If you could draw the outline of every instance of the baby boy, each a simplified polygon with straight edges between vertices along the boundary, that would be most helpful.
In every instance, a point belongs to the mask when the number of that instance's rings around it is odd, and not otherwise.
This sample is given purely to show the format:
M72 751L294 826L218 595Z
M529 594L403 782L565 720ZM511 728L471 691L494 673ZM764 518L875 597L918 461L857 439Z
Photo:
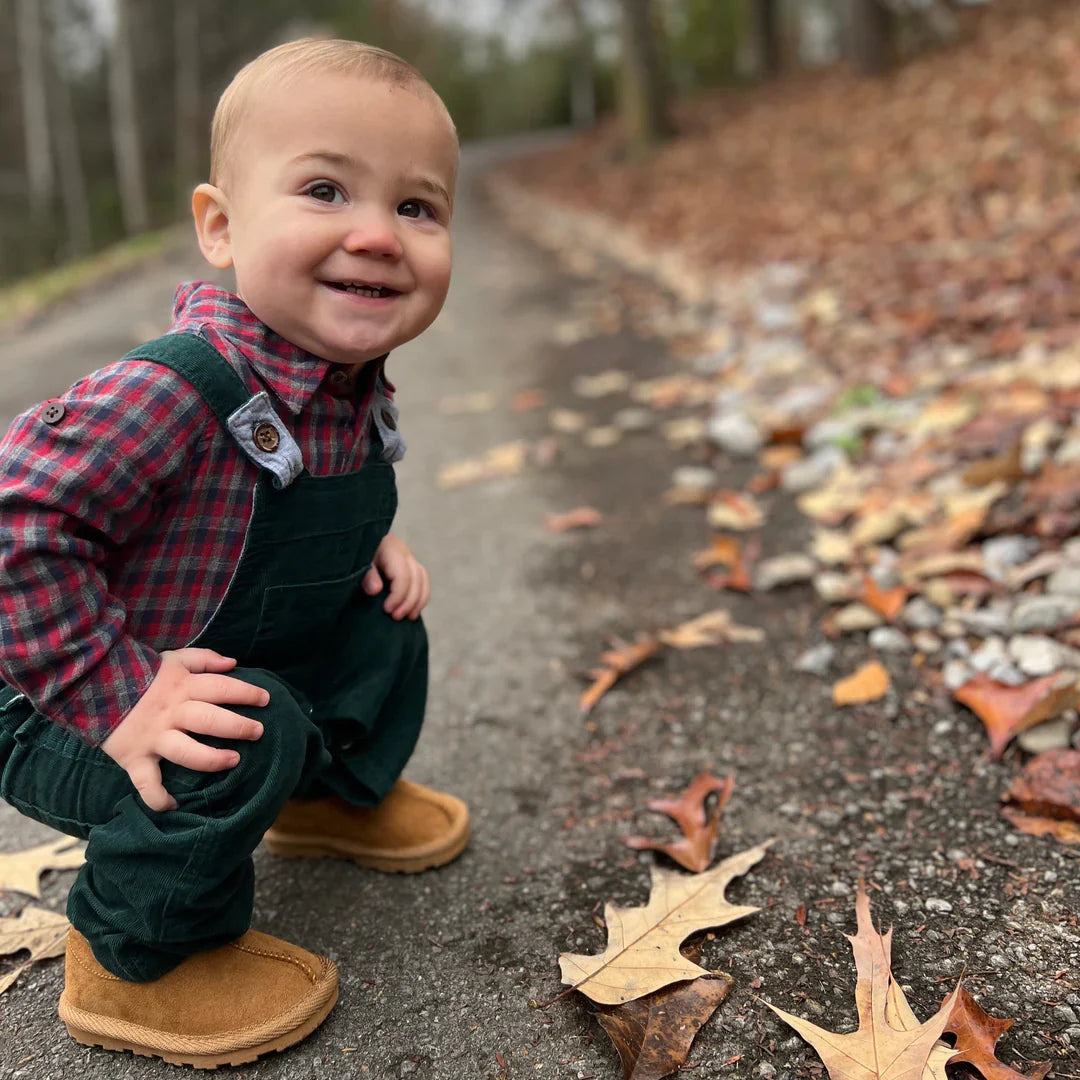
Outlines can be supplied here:
M180 288L170 331L16 418L0 450L0 795L22 813L87 841L86 861L69 895L70 932L60 1015L75 1040L205 1067L242 1063L297 1042L323 1022L337 998L337 971L331 960L249 928L253 903L252 851L262 839L279 856L347 858L379 870L413 872L447 863L467 844L469 815L462 801L399 778L419 735L426 698L427 644L420 613L429 595L427 572L389 530L397 500L392 463L405 453L384 358L431 325L445 300L451 269L450 221L458 159L456 132L443 104L418 71L391 54L355 42L304 40L263 53L237 75L220 100L213 122L210 183L197 187L192 205L201 252L215 268L235 271L236 296L204 282Z

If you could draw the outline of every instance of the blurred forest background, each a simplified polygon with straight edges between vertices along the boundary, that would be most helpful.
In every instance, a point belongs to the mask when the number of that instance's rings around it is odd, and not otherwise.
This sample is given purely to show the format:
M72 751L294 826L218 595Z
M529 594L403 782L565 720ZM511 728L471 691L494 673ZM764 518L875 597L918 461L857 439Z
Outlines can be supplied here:
M312 33L361 39L391 49L416 64L443 95L465 139L568 124L584 127L618 107L623 111L628 153L641 155L670 132L668 101L707 86L766 79L794 67L829 64L847 54L867 74L879 73L911 53L938 46L956 33L959 0L304 0L232 0L227 4L201 0L0 0L0 282L52 267L177 221L187 213L188 193L205 174L209 121L217 95L242 63L274 43Z

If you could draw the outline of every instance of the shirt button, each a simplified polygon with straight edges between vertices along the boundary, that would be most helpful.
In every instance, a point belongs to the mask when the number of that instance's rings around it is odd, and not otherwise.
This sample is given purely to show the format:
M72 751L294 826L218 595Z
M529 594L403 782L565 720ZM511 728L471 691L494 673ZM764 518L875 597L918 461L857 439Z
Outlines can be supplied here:
M59 422L64 416L66 412L65 406L59 402L52 402L45 406L41 414L41 418L48 424L53 425Z
M349 375L344 371L339 369L332 372L330 379L331 383L336 387L341 387L347 385L349 381Z
M392 431L396 430L396 421L392 412L388 409L383 408L381 412L381 418L388 429Z
M276 427L272 424L267 422L261 422L254 427L253 438L257 446L265 452L274 452L280 444L280 437Z

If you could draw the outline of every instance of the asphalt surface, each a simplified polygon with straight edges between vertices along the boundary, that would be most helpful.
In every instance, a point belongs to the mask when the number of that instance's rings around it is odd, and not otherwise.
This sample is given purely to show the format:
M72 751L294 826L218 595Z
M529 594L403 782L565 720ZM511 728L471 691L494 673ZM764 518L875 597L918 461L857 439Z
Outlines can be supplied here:
M439 467L519 438L536 441L549 432L545 409L517 414L508 405L518 391L541 386L554 404L582 407L569 386L573 375L617 367L643 377L680 369L661 344L620 333L564 347L552 331L586 301L607 296L609 280L570 276L552 256L507 231L480 195L475 176L502 148L467 152L456 224L455 280L447 307L435 328L391 359L409 452L399 471L402 507L397 528L432 572L430 718L407 776L457 792L473 809L474 836L465 856L449 867L417 877L387 877L342 863L282 861L258 850L255 926L335 957L342 972L341 1000L325 1024L301 1046L231 1072L250 1078L617 1078L622 1071L586 1000L575 994L541 1010L530 1005L559 995L558 952L599 952L605 940L595 918L605 902L644 904L652 855L628 851L619 838L628 831L663 831L645 799L679 790L702 768L737 777L720 848L723 856L776 836L764 862L729 889L729 898L762 910L706 942L704 964L733 974L736 988L697 1039L691 1077L821 1077L818 1056L759 1003L758 996L834 1030L854 1029L854 968L842 932L854 932L854 889L866 878L877 922L895 925L894 968L921 1020L930 1016L960 974L991 1014L1017 1018L998 1048L1009 1064L1053 1060L1058 1076L1080 1076L1080 861L1059 845L1014 834L998 814L998 800L1020 758L990 762L978 722L945 700L918 699L905 661L892 665L897 690L880 705L839 711L830 704L828 683L793 671L794 657L815 641L821 609L807 588L730 600L704 589L689 560L707 539L701 510L662 505L673 469L689 460L649 432L597 450L566 437L553 464L530 463L520 476L444 492L436 482ZM0 346L0 422L165 327L174 283L204 271L185 253L76 303ZM56 1017L62 961L32 971L0 999L0 1077L174 1077L173 1066L76 1046ZM577 710L578 673L592 665L612 635L669 626L720 605L766 632L766 643L666 654L620 683L586 721ZM542 515L584 504L604 511L604 524L589 533L549 536ZM765 536L765 556L795 547L804 527L792 509L777 505ZM0 851L39 843L48 831L0 807ZM499 407L484 413L447 416L438 406L449 395L492 392ZM865 642L847 642L836 671L846 674L867 657ZM71 874L47 876L46 902L60 908ZM588 404L597 422L628 402L618 397ZM725 477L735 487L745 475L733 467Z

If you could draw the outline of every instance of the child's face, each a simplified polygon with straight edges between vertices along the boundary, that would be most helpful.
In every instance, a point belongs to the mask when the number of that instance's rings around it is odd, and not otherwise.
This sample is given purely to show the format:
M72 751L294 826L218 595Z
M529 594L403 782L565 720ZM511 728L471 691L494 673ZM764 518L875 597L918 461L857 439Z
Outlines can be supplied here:
M355 75L309 75L273 89L250 109L244 128L233 142L226 177L214 200L222 206L217 239L208 245L206 228L199 228L205 254L217 267L234 266L239 294L255 315L287 340L328 361L350 364L368 361L417 336L435 320L447 293L451 270L450 215L458 158L457 139L439 103L420 92Z

